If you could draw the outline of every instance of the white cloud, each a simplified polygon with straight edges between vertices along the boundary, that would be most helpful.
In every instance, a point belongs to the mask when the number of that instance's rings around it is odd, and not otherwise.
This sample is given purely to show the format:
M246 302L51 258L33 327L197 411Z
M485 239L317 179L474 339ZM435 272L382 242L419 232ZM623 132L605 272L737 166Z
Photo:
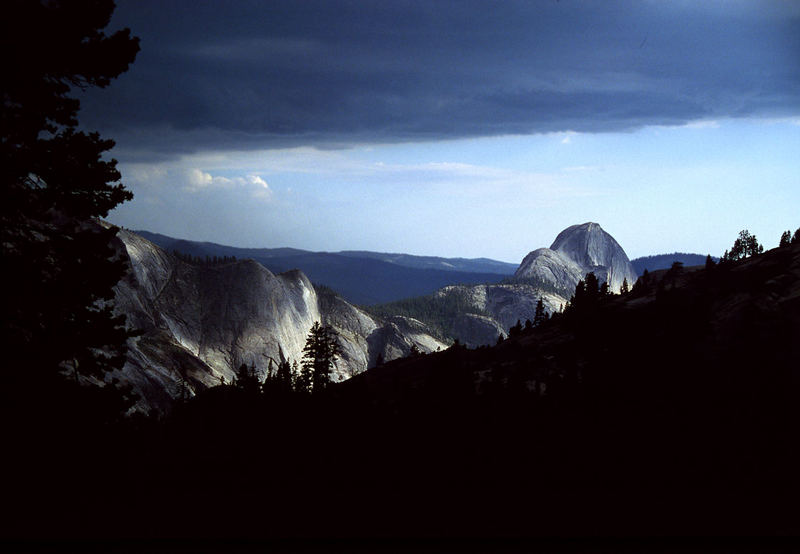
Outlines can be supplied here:
M213 176L196 168L192 168L185 172L185 179L186 183L183 189L192 193L198 193L206 190L217 189L233 189L246 190L254 198L264 200L269 200L272 196L272 192L267 182L261 177L254 174L250 174L240 177L236 177L230 178L222 176Z

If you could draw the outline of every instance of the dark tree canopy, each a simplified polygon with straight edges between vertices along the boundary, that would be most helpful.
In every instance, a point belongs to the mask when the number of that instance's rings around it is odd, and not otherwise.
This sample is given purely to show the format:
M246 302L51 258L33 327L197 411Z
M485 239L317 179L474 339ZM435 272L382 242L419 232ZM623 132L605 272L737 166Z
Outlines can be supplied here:
M738 238L735 241L730 251L726 251L722 258L723 261L735 261L763 253L763 246L757 242L756 236L751 234L747 229L740 231Z
M540 296L537 302L535 309L535 313L533 323L534 326L537 327L541 325L547 321L547 313L546 313L542 297Z
M0 118L0 233L2 240L2 262L8 281L2 292L4 350L12 360L6 366L17 373L20 366L28 368L21 380L47 378L66 372L75 377L89 375L99 378L123 364L126 337L123 318L114 316L109 302L113 297L112 289L126 270L110 243L117 230L100 225L92 218L105 217L112 208L133 197L120 182L115 160L102 157L114 144L94 133L78 130L79 101L70 94L76 88L105 87L132 63L140 46L127 29L108 35L103 32L115 7L111 0L89 0L80 2L13 0L5 2L0 27L3 108Z
M341 349L336 332L331 327L321 325L320 322L315 322L310 329L303 352L301 377L303 375L303 387L314 393L322 392L330 383L330 375L335 366L335 357L341 354Z

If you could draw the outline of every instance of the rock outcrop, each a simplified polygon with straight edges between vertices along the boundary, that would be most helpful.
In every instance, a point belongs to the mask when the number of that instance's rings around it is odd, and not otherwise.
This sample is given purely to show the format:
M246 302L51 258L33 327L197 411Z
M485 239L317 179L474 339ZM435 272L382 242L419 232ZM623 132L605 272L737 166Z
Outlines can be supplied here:
M551 283L557 288L569 291L574 289L579 280L584 278L587 273L594 272L600 282L607 282L612 291L618 292L625 279L630 286L636 281L637 275L625 252L613 237L606 232L596 223L591 222L571 226L561 232L549 248L541 248L533 251L526 256L515 273L515 277L519 279L532 278Z
M446 287L437 291L437 295L455 295L467 300L470 309L459 316L455 326L455 333L461 342L471 347L494 343L500 333L505 333L518 321L534 320L536 305L540 297L546 311L551 314L559 311L566 305L578 282L589 272L594 272L601 282L607 281L613 292L618 292L625 279L631 287L638 277L621 246L595 222L571 226L559 233L550 248L540 248L531 252L523 259L511 283L486 285L463 285Z
M300 361L308 331L315 320L330 325L339 333L343 351L332 379L340 380L356 374L375 364L379 356L386 361L409 354L413 345L425 353L447 346L430 336L422 323L402 318L379 321L338 297L328 294L322 300L306 276L298 269L275 275L252 259L205 266L185 263L136 234L123 230L118 233L118 249L130 262L130 272L116 287L115 309L127 316L128 325L143 334L129 340L129 352L121 377L132 385L141 398L138 408L167 410L174 398L235 379L235 369L242 364L252 365L263 377L272 359L273 366L285 359Z
M500 334L507 334L509 328L519 321L523 323L527 320L534 320L537 301L541 298L545 309L549 313L555 313L562 309L568 300L563 296L529 284L490 284L486 285L457 285L446 287L437 291L436 295L441 296L457 295L461 298L468 298L470 309L459 315L455 325L456 338L468 347L474 347L490 344L494 344Z

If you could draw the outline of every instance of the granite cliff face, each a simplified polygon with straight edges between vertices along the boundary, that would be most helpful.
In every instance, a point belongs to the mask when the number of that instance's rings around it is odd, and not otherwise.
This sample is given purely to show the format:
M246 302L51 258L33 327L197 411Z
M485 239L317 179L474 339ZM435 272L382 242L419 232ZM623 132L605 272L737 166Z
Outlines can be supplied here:
M449 286L437 291L436 296L445 296L456 295L460 298L468 298L469 309L458 316L455 327L455 334L459 341L469 347L475 347L495 343L500 334L506 335L508 331L518 320L523 323L527 320L534 320L537 301L541 298L545 309L549 313L558 312L569 300L563 296L532 285L520 284L459 285Z
M631 285L636 281L637 275L625 252L613 237L606 232L596 223L590 222L571 226L561 232L549 248L541 248L533 251L524 258L514 276L519 279L534 278L551 283L559 289L573 290L580 279L584 278L587 273L594 272L600 282L607 282L613 292L619 292L624 279Z
M338 359L334 381L350 377L373 365L380 355L386 361L409 354L413 344L425 353L446 346L432 337L420 322L404 318L379 321L334 295L319 296L305 274L296 270L275 275L255 261L245 260L215 265L192 265L179 260L138 235L123 230L118 233L118 248L130 261L130 272L116 287L116 310L127 315L128 325L142 331L141 335L130 340L128 358L121 377L131 383L141 398L139 408L166 410L175 397L235 379L235 370L243 363L254 366L263 376L271 359L274 364L286 359L300 361L308 331L315 320L330 325L340 334L344 354Z

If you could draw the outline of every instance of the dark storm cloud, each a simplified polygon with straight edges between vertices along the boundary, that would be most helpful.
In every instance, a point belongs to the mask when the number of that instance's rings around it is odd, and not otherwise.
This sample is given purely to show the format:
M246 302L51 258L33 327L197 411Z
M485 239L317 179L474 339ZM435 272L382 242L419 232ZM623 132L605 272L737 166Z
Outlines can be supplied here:
M115 137L124 150L147 157L202 149L255 148L308 144L333 148L358 142L385 142L573 130L597 132L631 129L650 124L681 124L695 119L752 116L796 116L800 110L800 11L792 3L598 2L547 1L537 2L220 2L121 0L111 27L129 26L142 40L142 52L130 71L105 91L90 93L85 99L84 122Z

